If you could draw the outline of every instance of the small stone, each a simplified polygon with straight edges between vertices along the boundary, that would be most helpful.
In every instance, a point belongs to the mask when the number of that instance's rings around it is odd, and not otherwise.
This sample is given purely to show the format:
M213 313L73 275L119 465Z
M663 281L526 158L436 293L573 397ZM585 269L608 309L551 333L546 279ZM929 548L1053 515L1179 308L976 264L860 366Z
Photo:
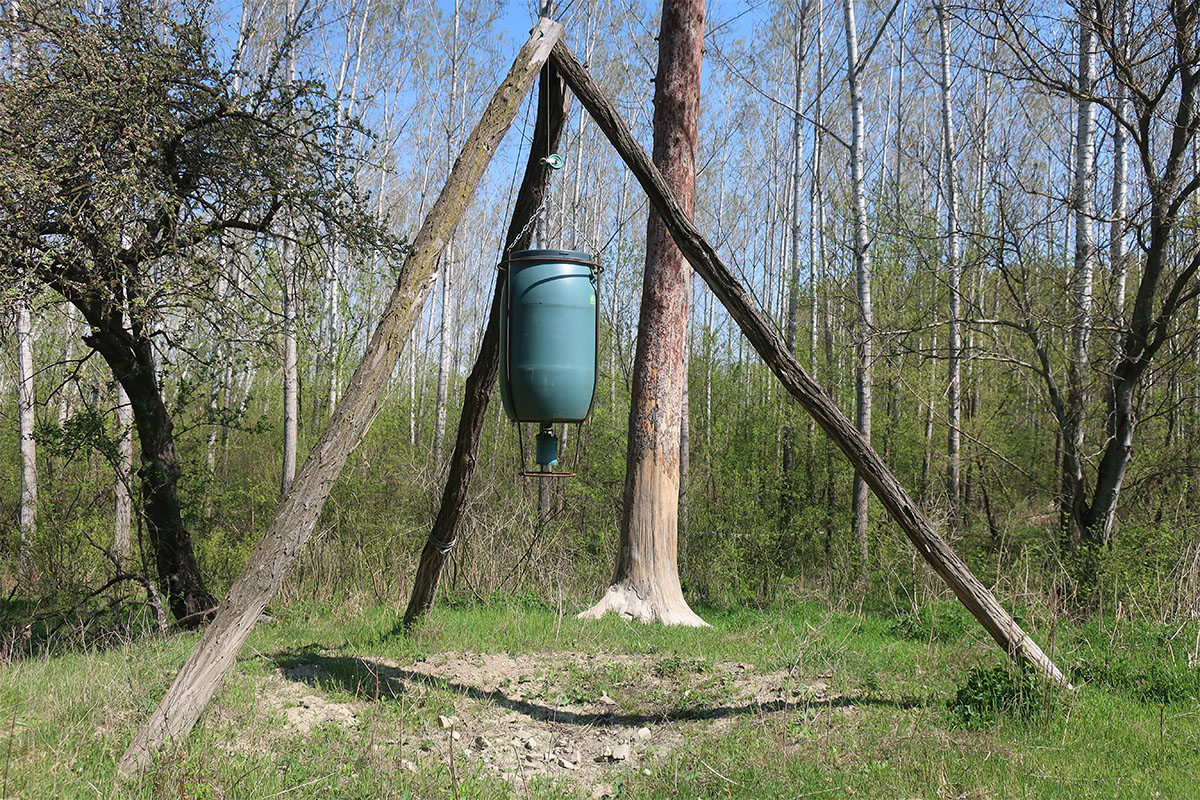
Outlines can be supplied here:
M539 749L537 741L534 739L530 739L524 742L524 748L529 751L534 751Z
M565 758L561 757L557 761L558 765L563 768L569 770L573 770L577 769L577 765Z
M624 761L629 759L631 754L631 747L627 744L621 744L612 749L611 759L614 761Z
M591 794L592 800L602 800L614 796L614 790L612 786L608 784L600 784L593 787Z
M453 727L455 720L451 717L443 715L438 715L438 721L442 729L449 729Z
M602 691L602 694L598 702L602 704L609 705L616 705L616 703L613 699L608 696L606 691Z
M457 741L461 740L461 733L457 731L453 731L452 734L452 740Z
M639 740L645 741L650 739L652 735L651 730L647 727L642 727L637 731L636 735Z
M401 759L400 763L401 769L410 772L416 772L417 768L415 764L411 761L407 759Z
M650 769L646 768L645 767L642 771L643 775L647 776L651 776L652 774Z
M482 735L475 737L473 744L480 750L486 750L491 746L491 742L487 738Z

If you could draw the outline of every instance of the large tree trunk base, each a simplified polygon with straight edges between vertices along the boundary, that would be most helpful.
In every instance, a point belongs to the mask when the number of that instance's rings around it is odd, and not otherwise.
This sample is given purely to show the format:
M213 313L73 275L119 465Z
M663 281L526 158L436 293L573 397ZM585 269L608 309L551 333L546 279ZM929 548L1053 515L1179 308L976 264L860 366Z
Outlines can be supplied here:
M645 598L630 584L620 584L611 585L603 598L590 608L577 615L579 619L597 619L610 612L624 619L636 620L646 623L655 623L693 627L710 627L707 623L692 611L681 595L677 598L670 599L655 591Z

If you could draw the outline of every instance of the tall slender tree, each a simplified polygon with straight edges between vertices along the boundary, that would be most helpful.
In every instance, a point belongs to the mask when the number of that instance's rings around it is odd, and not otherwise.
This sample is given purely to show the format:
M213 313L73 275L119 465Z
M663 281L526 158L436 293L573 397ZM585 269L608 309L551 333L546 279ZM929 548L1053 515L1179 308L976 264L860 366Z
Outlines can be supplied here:
M1068 363L1068 390L1065 425L1063 430L1062 521L1069 551L1077 551L1083 540L1080 515L1075 509L1086 504L1083 468L1086 423L1087 383L1090 357L1089 346L1092 325L1095 243L1094 216L1096 106L1093 97L1096 78L1096 31L1089 4L1081 3L1079 7L1078 60L1076 103L1077 113L1074 147L1075 159L1071 200L1075 230L1072 287L1071 351Z
M625 485L620 538L614 579L604 597L580 616L597 617L609 611L641 620L694 626L705 625L685 601L677 572L680 449L683 394L686 390L685 339L688 333L691 270L657 214L651 210L647 224L646 253L629 419ZM662 9L654 100L654 160L691 215L693 209L705 12L704 0L665 0Z
M286 494L295 476L298 456L299 412L298 314L297 305L299 259L296 238L296 226L290 209L285 209L282 219L282 240L280 254L280 284L282 299L283 396L284 402L283 434L283 455L280 488L281 497ZM291 91L297 76L297 57L296 50L299 25L296 0L287 0L282 46L284 50L285 91Z
M19 443L21 462L21 488L18 514L19 546L18 560L22 571L28 566L29 549L36 531L38 499L36 444L34 438L36 423L36 390L34 378L33 344L34 336L31 307L29 296L32 289L28 274L19 274L15 304L15 323L17 346L17 392ZM10 68L14 75L20 75L24 70L24 44L22 36L21 4L19 0L11 0L8 11L11 22L9 42L11 63Z
M795 26L792 51L794 75L791 144L792 168L791 172L790 259L787 292L787 306L785 339L791 352L795 354L799 331L801 251L803 225L801 220L802 196L801 188L803 165L802 127L805 83L804 76L805 35L812 0L800 0ZM793 483L794 453L793 405L789 399L785 408L786 419L783 436L782 463L781 524L786 541L796 491Z
M866 221L865 130L862 76L863 63L860 59L854 0L843 0L847 61L847 80L850 99L852 124L850 156L853 238L858 311L856 323L856 427L869 443L871 437L872 415L872 373L874 317L872 299L870 240ZM853 484L852 502L855 542L858 559L858 578L865 581L868 559L868 485L856 471Z
M132 512L133 508L130 484L133 477L133 416L129 397L122 384L118 381L116 392L117 450L117 462L115 466L114 528L113 551L118 558L127 559L132 556Z
M958 523L960 514L961 426L962 416L961 387L961 367L963 354L961 284L962 275L955 131L951 95L951 39L949 15L945 0L937 0L935 5L940 37L940 94L943 154L942 158L946 213L945 261L949 293L949 350L947 391L948 421L946 488L952 526Z
M452 284L453 280L455 249L452 237L443 255L440 272L440 285L439 340L433 456L435 475L439 475L442 467L442 452L445 436L453 344ZM458 129L458 98L461 0L455 0L452 22L452 32L450 50L450 85L446 107L445 148L448 171L451 166Z
M20 540L19 549L19 562L23 571L29 564L29 553L37 528L38 489L36 447L34 436L36 424L36 393L34 377L33 343L34 335L29 295L31 287L23 280L16 303L16 328L18 373L17 392L21 464L21 487L18 524Z

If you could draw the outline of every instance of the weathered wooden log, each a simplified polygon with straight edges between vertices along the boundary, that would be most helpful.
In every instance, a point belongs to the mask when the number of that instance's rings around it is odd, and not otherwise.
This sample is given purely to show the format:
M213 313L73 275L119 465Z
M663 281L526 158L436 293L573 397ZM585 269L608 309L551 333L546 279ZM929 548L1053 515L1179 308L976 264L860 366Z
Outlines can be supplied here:
M564 43L555 44L551 62L560 70L570 87L641 184L681 251L721 302L776 377L844 453L928 563L996 641L1013 658L1028 665L1049 680L1064 687L1070 685L1055 664L1021 628L938 533L867 440L831 400L829 394L796 362L783 340L765 320L749 296L681 208L661 176L613 106Z
M407 629L432 606L441 570L457 539L457 528L475 466L489 399L497 383L500 345L499 328L502 290L506 273L500 269L496 277L488 320L477 359L465 383L464 400L449 472L438 513L421 554L410 599L401 625ZM533 139L505 241L504 255L530 247L535 220L548 190L552 169L544 160L545 155L557 149L564 126L569 100L561 76L548 63L542 73Z
M119 776L128 777L146 766L157 748L187 734L207 705L259 617L310 538L324 504L349 455L367 431L381 403L384 390L436 276L436 263L526 94L562 33L560 24L542 18L532 32L463 148L439 197L415 237L402 266L398 282L364 356L330 420L276 512L266 532L160 704L134 738L118 765Z

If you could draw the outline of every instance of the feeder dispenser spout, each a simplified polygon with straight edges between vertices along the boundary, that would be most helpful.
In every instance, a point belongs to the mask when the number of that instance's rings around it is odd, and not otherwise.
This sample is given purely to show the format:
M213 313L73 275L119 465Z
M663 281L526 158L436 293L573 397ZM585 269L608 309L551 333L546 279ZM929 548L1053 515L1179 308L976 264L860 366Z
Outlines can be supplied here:
M558 463L558 438L553 432L550 424L544 422L536 438L536 464L546 469Z

